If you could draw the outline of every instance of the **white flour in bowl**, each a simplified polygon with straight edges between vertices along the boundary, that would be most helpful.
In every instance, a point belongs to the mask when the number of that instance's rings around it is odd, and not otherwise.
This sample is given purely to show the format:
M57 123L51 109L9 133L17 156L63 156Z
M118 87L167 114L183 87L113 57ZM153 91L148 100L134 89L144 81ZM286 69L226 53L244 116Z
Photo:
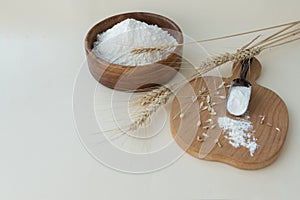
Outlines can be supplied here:
M134 19L126 19L106 31L102 33L97 35L97 40L94 44L93 52L99 57L111 63L123 65L128 66L137 66L149 64L154 63L161 60L165 58L174 51L175 47L169 49L165 51L159 51L136 54L132 54L131 50L136 48L151 47L172 46L178 44L175 38L166 31L160 28L156 25L149 25L144 22L138 21Z

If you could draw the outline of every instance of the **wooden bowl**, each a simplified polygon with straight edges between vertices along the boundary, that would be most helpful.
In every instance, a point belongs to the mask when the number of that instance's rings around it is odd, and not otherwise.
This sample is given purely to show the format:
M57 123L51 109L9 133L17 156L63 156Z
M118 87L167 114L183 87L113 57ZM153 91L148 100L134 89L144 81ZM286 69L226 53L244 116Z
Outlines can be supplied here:
M171 20L163 16L151 13L141 12L133 12L131 13L126 13L113 16L106 19L100 22L90 29L85 39L85 48L89 69L93 77L102 84L110 88L125 91L146 91L155 86L164 84L174 77L181 65L182 59L182 46L178 46L171 54L164 59L158 62L141 66L126 66L110 63L101 58L97 57L92 51L93 45L97 38L97 34L101 33L111 28L116 24L128 18L132 18L150 24L155 24L161 28L168 31L177 41L179 43L183 43L183 36L179 27Z

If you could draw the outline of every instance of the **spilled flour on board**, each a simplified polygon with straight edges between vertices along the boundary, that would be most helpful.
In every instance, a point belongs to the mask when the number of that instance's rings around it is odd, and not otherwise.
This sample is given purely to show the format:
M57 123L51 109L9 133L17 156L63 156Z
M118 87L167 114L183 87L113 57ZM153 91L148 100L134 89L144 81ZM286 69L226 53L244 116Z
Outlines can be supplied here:
M227 117L223 117L219 117L218 120L219 127L225 132L225 137L233 147L237 148L240 147L244 147L248 149L251 156L254 156L255 151L258 147L259 146L256 142L257 140L258 139L253 136L254 130L253 132L253 127L251 121L246 120L242 119L235 120Z

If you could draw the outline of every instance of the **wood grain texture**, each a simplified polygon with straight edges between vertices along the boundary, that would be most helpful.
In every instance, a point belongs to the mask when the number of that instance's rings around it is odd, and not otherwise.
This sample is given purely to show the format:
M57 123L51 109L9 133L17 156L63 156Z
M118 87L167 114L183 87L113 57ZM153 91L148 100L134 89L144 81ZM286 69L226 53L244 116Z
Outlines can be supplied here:
M126 13L113 16L106 19L100 22L90 29L90 30L87 34L85 41L85 48L89 70L95 79L102 84L110 88L125 91L129 91L139 89L143 91L151 89L151 87L164 84L174 77L181 65L182 57L182 45L175 48L174 52L164 59L156 63L136 67L134 66L124 66L116 64L112 64L98 57L92 52L93 44L96 40L97 35L111 28L116 24L128 18L132 18L153 25L155 24L161 28L167 31L176 39L178 43L183 43L183 36L179 27L171 20L163 16L151 13L141 12L134 12L130 13Z
M249 150L243 147L235 148L230 145L218 125L217 121L218 117L226 116L235 119L236 118L228 114L225 107L226 99L221 99L216 96L221 95L227 96L228 88L216 89L222 81L229 83L234 79L239 77L241 64L234 64L232 77L228 78L223 78L211 76L202 77L192 81L186 85L178 92L171 105L170 123L172 134L178 144L191 155L197 158L221 162L228 164L241 169L258 169L266 167L275 161L278 156L287 136L288 126L288 111L286 106L282 99L274 92L262 86L258 85L255 81L259 76L262 68L258 60L254 59L246 78L252 83L252 91L251 98L248 109L248 114L253 125L253 130L257 131L253 135L258 139L257 142L259 146L256 150L253 157L249 155ZM203 87L209 88L209 94L212 98L212 101L218 104L214 106L217 116L210 115L208 111L200 111L196 109L190 110L187 108L183 108L181 99L183 99L182 94L186 93L189 87L193 88L195 93ZM201 136L204 131L203 126L208 118L212 118L217 127L205 131L209 136L208 141L200 142L196 139L198 135ZM195 121L196 112L198 112L202 123L202 125L196 129L196 134L188 131L193 130L198 119ZM188 146L184 134L192 134L193 140ZM264 123L260 124L262 118L258 115L266 115ZM198 107L202 99L199 98L195 103ZM178 117L178 113L185 113L183 118ZM212 144L212 148L207 148L203 145L209 146L209 141ZM221 147L217 145L217 139L221 145ZM275 129L279 127L280 133ZM189 104L193 104L191 99ZM202 153L199 154L200 148ZM216 95L216 91L220 92Z

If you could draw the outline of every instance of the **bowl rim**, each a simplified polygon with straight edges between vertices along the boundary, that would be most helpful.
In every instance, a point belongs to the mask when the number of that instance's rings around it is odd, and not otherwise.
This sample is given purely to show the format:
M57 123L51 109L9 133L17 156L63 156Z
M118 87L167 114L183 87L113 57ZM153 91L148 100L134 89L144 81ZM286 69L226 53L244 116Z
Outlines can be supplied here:
M161 60L149 64L136 66L130 65L122 65L114 63L111 63L102 58L96 56L95 54L90 47L90 42L89 44L88 39L91 34L93 29L100 25L104 22L109 20L120 16L123 15L141 14L148 15L154 17L158 17L163 18L175 27L177 29L173 31L175 31L179 33L179 38L176 38L172 35L176 40L178 44L179 44L183 43L184 39L183 34L179 26L172 20L167 17L164 16L159 14L148 12L129 12L125 13L122 13L111 16L104 19L92 26L87 33L85 39L85 48L87 56L91 56L96 60L106 64L110 67L123 68L130 68L141 67L150 66L154 64L162 64L175 54L177 54L178 55L182 48L182 45L177 46L168 56ZM127 17L129 18L133 18L134 20L134 17ZM163 28L161 27L157 25L158 27ZM165 30L168 31L168 30L169 29Z

